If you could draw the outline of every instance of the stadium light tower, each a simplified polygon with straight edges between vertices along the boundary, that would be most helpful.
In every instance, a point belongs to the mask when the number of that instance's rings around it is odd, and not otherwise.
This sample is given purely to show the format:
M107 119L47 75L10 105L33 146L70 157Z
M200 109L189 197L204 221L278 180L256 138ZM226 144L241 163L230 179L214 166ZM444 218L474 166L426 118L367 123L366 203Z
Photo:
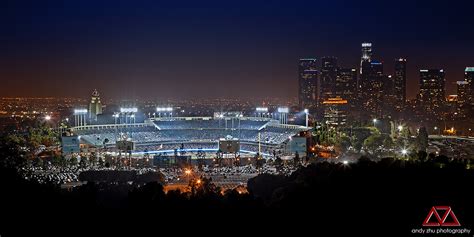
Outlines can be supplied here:
M289 109L288 107L279 107L277 110L280 115L280 123L283 124L287 124Z
M128 122L131 123L132 117L134 121L134 116L135 116L134 114L138 112L138 109L136 107L132 107L130 108L120 108L120 115L124 115L125 117L125 124L127 124L127 118L130 118ZM133 118L132 116L133 114Z
M75 122L75 126L86 126L86 116L88 112L88 110L86 109L74 109Z
M158 112L159 117L161 117L161 113L165 114L163 115L166 116L168 111L169 118L170 117L172 117L173 108L171 107L158 107L156 108L156 112Z
M256 108L257 116L260 117L264 117L266 112L267 114L268 112L268 108L266 107L258 107Z

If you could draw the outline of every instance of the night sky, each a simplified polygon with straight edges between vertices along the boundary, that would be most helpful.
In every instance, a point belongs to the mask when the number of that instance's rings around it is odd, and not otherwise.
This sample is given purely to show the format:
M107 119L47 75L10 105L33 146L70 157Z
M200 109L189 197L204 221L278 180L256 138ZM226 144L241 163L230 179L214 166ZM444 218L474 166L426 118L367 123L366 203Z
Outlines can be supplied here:
M106 97L192 98L227 97L295 97L297 93L297 59L303 57L338 56L341 66L354 67L360 63L360 42L366 41L373 42L374 58L384 61L387 74L392 72L395 57L408 58L408 94L411 98L418 92L418 68L444 68L447 72L448 92L453 94L456 80L462 80L464 66L474 66L474 1L380 1L303 1L299 0L277 1L203 1L191 0L169 1L46 1L1 1L0 20L0 96L88 96L95 87Z

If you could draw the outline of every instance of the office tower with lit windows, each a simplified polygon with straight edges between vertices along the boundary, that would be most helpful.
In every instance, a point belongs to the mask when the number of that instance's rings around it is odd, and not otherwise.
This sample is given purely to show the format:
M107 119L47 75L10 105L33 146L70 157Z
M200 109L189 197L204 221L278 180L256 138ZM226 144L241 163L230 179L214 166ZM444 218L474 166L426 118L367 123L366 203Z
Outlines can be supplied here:
M469 97L471 96L469 93L470 89L469 87L469 83L465 80L463 81L457 81L457 113L458 117L459 117L463 118L467 116L470 108L470 104Z
M371 62L372 58L372 43L365 42L361 44L362 50L361 49L362 56L361 54L360 70L360 74L364 73L363 72L363 63L366 62Z
M360 85L359 98L361 106L366 109L368 113L365 114L365 117L380 117L382 114L382 100L384 96L383 93L383 86L386 79L383 73L383 63L375 60L365 61L362 64L362 73L360 79Z
M348 106L350 110L354 110L357 104L357 83L358 75L357 69L353 68L338 68L337 75L335 85L335 96L342 98L348 101Z
M421 69L420 72L420 87L419 96L420 104L426 113L427 116L433 116L440 117L445 103L445 73L443 69Z
M469 101L471 108L474 106L474 67L466 67L465 71L465 75L464 80L468 83L467 88L468 86L468 93L467 100Z
M405 106L406 100L406 59L402 58L400 58L395 61L395 69L394 74L392 78L393 84L393 88L396 101L394 109L399 112L403 110Z
M298 78L299 82L298 83L299 87L298 92L299 106L303 109L309 109L311 113L316 111L317 105L317 101L318 93L317 89L319 72L317 69L316 59L312 58L305 58L299 60L298 71Z
M320 60L322 61L321 72L320 88L319 90L320 94L319 98L320 104L329 98L331 98L335 97L335 89L337 73L338 70L337 59L336 57L324 57Z
M381 101L382 105L382 112L381 116L384 117L392 117L392 118L401 110L398 110L399 100L400 95L396 93L400 93L396 89L396 80L394 76L390 75L384 75L382 78L382 97Z
M342 126L346 124L347 123L347 119L348 101L344 99L339 97L334 97L336 98L328 98L327 100L323 101L322 106L324 111L324 115L323 119L326 124L333 126Z

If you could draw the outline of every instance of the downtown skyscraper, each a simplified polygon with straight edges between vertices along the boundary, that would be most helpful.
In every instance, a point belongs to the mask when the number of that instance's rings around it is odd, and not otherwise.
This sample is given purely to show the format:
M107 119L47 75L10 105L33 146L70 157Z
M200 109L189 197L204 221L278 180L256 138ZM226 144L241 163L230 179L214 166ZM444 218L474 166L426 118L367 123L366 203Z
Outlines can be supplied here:
M398 58L400 59L395 60L395 69L393 79L393 95L394 93L396 103L395 104L395 110L399 112L403 110L405 106L406 100L406 74L407 76L406 69L406 59L402 58Z
M438 118L441 114L445 103L445 73L443 69L421 69L420 72L420 83L419 99L421 107L428 116L434 116Z
M348 101L348 106L352 113L354 112L358 103L357 98L357 88L358 72L356 68L338 68L337 75L335 85L335 96L341 98Z
M318 91L317 91L319 71L317 69L317 60L314 58L305 58L299 60L298 69L298 96L299 104L300 108L307 109L311 112L315 112L318 102Z
M464 80L465 81L469 84L467 85L468 89L467 94L468 92L467 100L470 102L471 106L474 106L474 67L466 67L465 71Z
M361 75L362 73L363 67L363 63L366 62L370 62L372 59L372 43L365 42L361 44L362 49L361 52L360 72Z
M362 107L364 107L367 112L364 117L381 117L382 113L383 99L384 96L383 93L385 77L386 77L383 73L383 63L375 60L369 61L364 61L362 65L362 73L360 77L360 84L359 99Z
M336 80L338 68L337 59L336 57L324 57L320 60L322 61L321 70L321 75L320 86L319 93L320 91L319 101L321 105L326 99L333 98L335 97L336 84Z

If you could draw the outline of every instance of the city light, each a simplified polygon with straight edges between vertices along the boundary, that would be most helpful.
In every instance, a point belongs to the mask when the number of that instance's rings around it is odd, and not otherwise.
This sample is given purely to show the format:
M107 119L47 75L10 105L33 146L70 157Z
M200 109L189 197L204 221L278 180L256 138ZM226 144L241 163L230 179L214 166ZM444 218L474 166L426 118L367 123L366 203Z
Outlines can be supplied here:
M49 121L50 119L51 121L51 116L47 115L45 116L45 120Z
M405 149L404 149L400 152L404 155L406 155L408 151Z
M373 119L373 123L376 123L377 121L377 119Z
M268 108L264 107L257 107L256 110L258 112L268 112Z
M400 126L399 124L398 129L400 132L403 130L403 126L401 125Z
M304 109L304 113L307 113L305 114L309 113L309 110L308 109Z
M346 165L349 163L346 159L344 162L343 160L343 164Z
M120 108L120 112L123 113L134 113L138 112L138 109L136 108Z

